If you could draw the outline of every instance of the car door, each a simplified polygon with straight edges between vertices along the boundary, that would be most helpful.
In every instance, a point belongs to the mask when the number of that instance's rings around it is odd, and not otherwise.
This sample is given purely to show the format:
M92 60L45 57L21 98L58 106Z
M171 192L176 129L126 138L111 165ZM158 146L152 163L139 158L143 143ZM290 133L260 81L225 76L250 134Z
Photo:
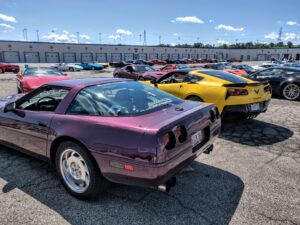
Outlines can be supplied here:
M51 131L49 127L55 111L62 99L66 96L69 91L66 88L50 87L49 86L38 89L22 98L16 102L16 107L13 111L4 113L3 110L0 114L0 139L6 143L9 143L13 148L17 148L21 150L29 151L40 156L46 156L46 152L48 136ZM56 100L54 105L46 110L46 107L49 103L50 97ZM34 108L38 105L43 104L43 108Z
M268 81L271 86L273 90L277 92L280 88L280 85L284 75L285 75L284 70L280 68L269 68L271 69L264 70L259 72L254 75L255 76L255 80L262 81Z
M168 76L162 78L157 85L158 88L176 96L180 98L182 98L184 94L183 89L185 89L187 84L188 83L184 81L185 75L186 77L187 72L172 72L174 73L169 73Z

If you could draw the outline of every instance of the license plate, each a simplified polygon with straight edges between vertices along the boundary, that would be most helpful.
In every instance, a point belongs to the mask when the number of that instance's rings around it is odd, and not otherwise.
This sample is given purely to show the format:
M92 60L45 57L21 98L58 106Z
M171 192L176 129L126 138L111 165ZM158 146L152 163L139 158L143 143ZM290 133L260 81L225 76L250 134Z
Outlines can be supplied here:
M203 141L204 137L202 129L201 131L199 131L193 135L191 137L192 143L192 147L194 147Z
M251 104L250 106L250 110L253 111L259 111L260 109L260 104L258 103L254 104Z

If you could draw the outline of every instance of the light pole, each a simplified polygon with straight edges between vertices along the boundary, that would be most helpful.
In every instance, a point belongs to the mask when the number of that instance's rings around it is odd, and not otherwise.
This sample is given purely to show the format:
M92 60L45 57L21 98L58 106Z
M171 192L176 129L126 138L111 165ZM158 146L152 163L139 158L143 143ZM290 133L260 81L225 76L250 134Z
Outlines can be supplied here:
M37 38L37 42L39 42L39 30L36 30Z
M100 45L102 41L101 38L102 33L100 31L99 36L99 43Z
M79 37L80 39L79 32L76 32L77 36L77 43L79 43Z

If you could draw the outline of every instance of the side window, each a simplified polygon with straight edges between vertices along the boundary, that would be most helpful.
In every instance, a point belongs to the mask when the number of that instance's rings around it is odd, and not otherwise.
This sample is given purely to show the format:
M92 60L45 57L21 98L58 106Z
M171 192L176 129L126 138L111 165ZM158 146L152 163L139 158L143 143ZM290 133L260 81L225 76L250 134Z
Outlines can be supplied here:
M283 71L280 69L271 69L263 71L258 74L258 77L278 77L282 75L283 75Z
M171 66L166 66L161 69L162 70L170 70L171 68Z
M59 104L66 96L69 92L69 90L64 88L52 87L46 87L46 88L41 90L41 91L30 97L21 102L17 104L17 109L33 111L45 111L54 112Z
M187 74L188 73L180 73L177 72L170 74L171 75L167 77L161 81L159 82L162 84L178 83L188 82L190 81L185 81L189 78L186 78Z
M84 90L77 95L75 99L72 103L68 111L69 114L82 115L98 115L98 114L95 103L92 95Z

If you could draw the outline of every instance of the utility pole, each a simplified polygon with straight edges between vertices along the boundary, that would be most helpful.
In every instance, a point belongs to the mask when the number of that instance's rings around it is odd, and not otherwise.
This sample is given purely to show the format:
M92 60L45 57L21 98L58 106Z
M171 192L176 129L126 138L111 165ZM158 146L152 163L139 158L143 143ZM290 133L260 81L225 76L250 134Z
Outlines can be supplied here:
M39 42L39 30L36 30L37 38L37 42Z
M23 31L23 38L26 42L28 40L27 33L28 29L26 28L24 28Z
M79 43L80 35L79 37L79 32L76 32L77 36L77 43Z
M143 45L147 45L147 39L146 34L146 30L144 30L144 40Z
M161 38L162 38L160 34L159 36L159 45L161 45Z
M142 34L139 34L139 44L142 45L142 40L141 42L142 36Z
M282 25L279 30L278 37L278 42L281 42L282 38Z
M180 36L178 36L178 43L180 46L180 40L181 40Z
M103 43L102 42L102 38L101 40L102 33L100 31L99 36L99 44Z

